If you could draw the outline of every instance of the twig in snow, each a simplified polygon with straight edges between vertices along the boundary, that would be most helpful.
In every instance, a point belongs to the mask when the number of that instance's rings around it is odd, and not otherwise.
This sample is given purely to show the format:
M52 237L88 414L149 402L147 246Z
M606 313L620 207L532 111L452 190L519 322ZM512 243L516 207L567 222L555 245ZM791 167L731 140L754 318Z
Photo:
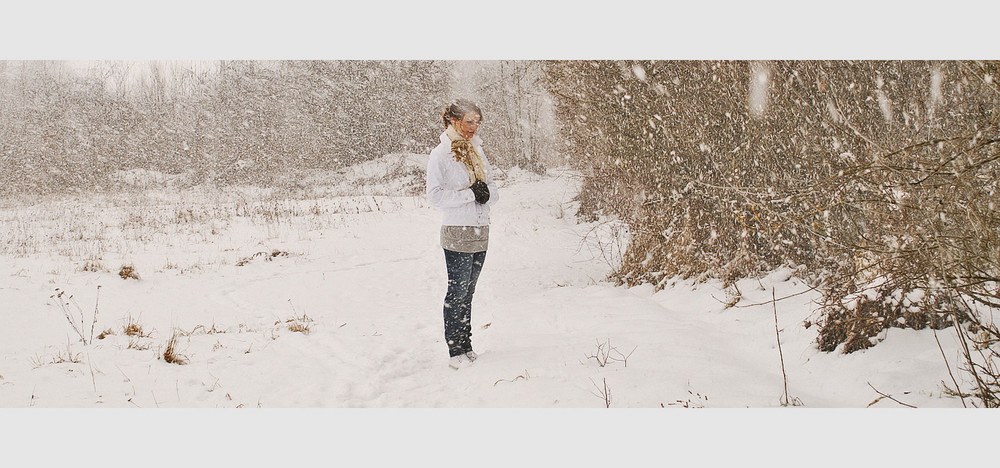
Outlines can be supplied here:
M931 327L934 336L949 374L955 386L955 390L958 395L959 396L964 408L967 408L964 398L962 394L959 386L953 374L942 346L939 340L935 329Z
M526 380L531 377L530 376L530 375L526 369L523 374L519 375L512 379L501 379L497 380L494 384L494 386L501 382L510 382L512 383L522 379Z
M95 301L95 308L92 319L92 324L90 332L90 343L93 343L94 336L94 332L98 318L99 308L99 302L101 285L97 285L97 295Z
M606 367L609 362L623 362L626 368L627 366L627 360L637 348L637 346L627 355L623 354L615 347L611 345L610 338L606 342L602 343L598 341L595 354L589 355L584 355L589 359L594 359L600 367ZM611 355L612 351L618 355L617 359Z
M782 406L786 406L789 404L787 382L787 376L783 360L783 354L780 342L780 337L777 318L775 294L773 287L772 289L772 302L774 314L774 319L777 345L779 350L779 356L782 370L784 386L784 392Z
M772 301L767 301L759 303L748 304L733 306L739 308L746 308L755 307L784 300L801 295L806 294L813 291L819 290L823 284L821 283L805 290L782 297L782 299L778 300L773 297Z
M132 395L136 395L136 390L134 384L134 383L124 372L116 363L115 366L130 384L132 387Z
M609 359L609 350L605 349L605 346L610 346L610 340L604 343L597 342L597 349L595 354L585 356L589 359L593 359L597 362L600 367L605 367Z
M917 408L916 406L910 405L902 402L896 399L890 395L883 393L875 388L870 382L866 383L877 393L882 396L868 405L869 407L873 405L882 399L887 398L901 405L911 408ZM904 392L905 394L909 392Z
M776 306L775 293L774 289L772 287L772 302L774 314L774 320L776 336L776 340L779 351L779 356L781 364L784 387L784 393L782 397L784 401L779 400L782 406L798 406L802 404L797 398L790 398L788 391L788 381L783 358L783 354L780 341L780 335L778 325Z
M627 362L628 358L632 355L637 348L637 346L635 346L631 352L626 355L623 354L615 348L612 348L619 356L618 360L624 363L624 367L627 367Z
M603 399L607 408L610 408L612 397L611 392L607 385L606 378L603 381L603 390L591 379L592 384L594 385L597 390L597 393L592 393L596 396Z
M88 351L87 356L88 360L88 364L92 378L93 388L95 393L97 393L96 384L96 378L93 369L91 356L90 355Z

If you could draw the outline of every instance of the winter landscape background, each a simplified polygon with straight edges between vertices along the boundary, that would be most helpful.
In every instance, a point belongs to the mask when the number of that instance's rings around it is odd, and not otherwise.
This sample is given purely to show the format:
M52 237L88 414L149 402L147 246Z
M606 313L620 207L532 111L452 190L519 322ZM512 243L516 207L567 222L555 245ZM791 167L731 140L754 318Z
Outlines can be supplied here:
M404 61L8 62L0 64L4 192L5 331L4 406L548 407L739 407L996 406L998 333L991 319L997 296L997 87L993 62L852 62ZM483 362L458 376L444 372L437 301L445 282L434 233L437 215L422 196L426 155L442 128L438 109L453 95L467 96L486 108L482 133L508 199L494 213L495 236L473 321ZM299 353L302 369L290 370Z
M813 112L787 111L788 93L801 92L780 79L795 71L817 89L846 62L728 61L666 62L414 61L347 61L167 61L4 64L4 135L22 149L4 156L5 275L4 308L28 313L4 315L3 404L25 434L46 433L75 448L98 418L131 427L137 421L113 410L46 412L37 408L390 407L596 408L587 413L502 411L364 412L266 413L274 426L295 427L285 438L263 428L258 418L229 415L221 433L194 412L142 412L146 430L189 441L299 448L253 457L296 461L337 439L392 437L401 452L429 455L440 434L461 420L475 436L448 448L489 466L559 448L559 460L637 462L634 448L666 445L667 453L727 461L711 438L740 453L767 454L768 432L780 436L778 452L813 446L822 435L796 428L832 427L855 450L812 463L846 462L848 453L870 454L912 437L883 427L925 427L942 413L903 414L904 405L957 408L975 405L976 378L960 369L964 357L957 329L928 315L922 329L906 312L950 313L918 304L936 289L890 281L858 284L838 298L829 293L850 283L836 267L851 264L868 274L899 261L897 248L829 263L840 252L774 228L812 202L849 162L886 172L901 169L863 159L899 149L900 129L921 126L926 138L948 140L938 151L991 140L967 131L934 134L911 110L990 100L963 95L970 86L990 94L988 68L969 86L979 62L859 62L865 70L827 99L801 99ZM483 134L508 196L493 216L498 230L477 301L473 334L485 360L459 374L445 368L435 352L442 271L433 232L438 216L419 196L421 157L439 132L436 107L457 95L473 96L487 111ZM822 351L819 326L831 304L843 304L842 313L871 310L863 298L887 304L849 340L833 332L833 350ZM818 147L843 165L796 162L747 149L756 146L791 152L801 144L780 130L803 127ZM389 107L404 111L403 122L384 118L378 99L311 109L310 102L347 102L357 92L334 97L332 89L368 90L389 81L401 91ZM976 215L989 214L990 144L957 172L971 173ZM842 152L848 139L828 130L834 123L880 144ZM670 152L673 173L628 157ZM830 226L867 217L809 208ZM895 181L878 173L854 186L860 193ZM776 197L766 189L801 189L796 180L814 189L799 198ZM768 411L764 426L755 410L715 412L711 408L775 407L804 405ZM111 431L122 447L143 440L138 431ZM740 141L748 135L773 135L740 150L718 143ZM566 450L582 439L623 450ZM675 115L629 105L637 102L674 104ZM869 405L895 410L862 413L808 408L863 408ZM890 197L934 199L928 192L899 193L889 188ZM677 106L674 97L712 102L703 106ZM873 220L893 219L883 198ZM972 420L949 415L945 425L969 427ZM939 453L894 459L949 461ZM990 131L989 105L980 105L984 130ZM642 413L598 411L605 408L649 408ZM78 334L63 313L82 317ZM668 89L675 79L700 89ZM935 214L944 224L976 226ZM698 221L671 225L694 211ZM770 199L785 203L762 211ZM962 399L947 387L966 389ZM164 360L169 347L178 361Z

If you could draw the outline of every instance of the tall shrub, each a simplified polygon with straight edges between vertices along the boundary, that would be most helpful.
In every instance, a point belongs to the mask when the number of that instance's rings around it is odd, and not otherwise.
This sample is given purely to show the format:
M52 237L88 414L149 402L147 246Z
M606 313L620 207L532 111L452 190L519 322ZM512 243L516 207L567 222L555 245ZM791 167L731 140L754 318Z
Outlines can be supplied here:
M629 226L632 239L616 277L620 282L661 284L675 275L734 280L785 264L804 265L825 292L820 347L830 350L843 343L848 351L872 345L880 331L891 326L944 326L951 316L976 313L967 303L997 308L1000 240L997 205L999 92L995 62L714 62L549 62L547 72L565 138L571 142L588 179L580 196L582 216L601 211L621 217Z

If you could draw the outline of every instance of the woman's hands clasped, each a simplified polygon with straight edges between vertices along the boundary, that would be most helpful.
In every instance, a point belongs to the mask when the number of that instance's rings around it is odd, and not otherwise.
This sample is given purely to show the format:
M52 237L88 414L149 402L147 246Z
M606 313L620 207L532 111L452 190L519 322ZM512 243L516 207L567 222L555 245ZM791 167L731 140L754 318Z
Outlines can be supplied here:
M475 194L475 199L477 203L483 204L487 203L490 197L490 192L488 187L486 183L480 180L476 180L476 182L472 184L470 188Z

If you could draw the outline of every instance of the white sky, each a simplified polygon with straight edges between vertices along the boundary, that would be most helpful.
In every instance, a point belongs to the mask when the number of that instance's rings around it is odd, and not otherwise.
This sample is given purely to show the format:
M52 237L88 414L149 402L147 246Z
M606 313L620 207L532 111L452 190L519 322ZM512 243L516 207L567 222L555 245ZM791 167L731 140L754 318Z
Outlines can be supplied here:
M844 0L836 2L806 2L782 0L744 1L659 2L628 0L609 2L550 0L528 0L439 2L370 0L350 3L289 0L283 2L182 0L137 7L135 2L104 0L95 2L49 2L5 7L5 25L0 30L0 59L123 59L208 60L224 58L277 59L348 59L352 58L417 59L572 59L576 58L747 59L799 58L886 59L996 58L1000 54L993 36L998 7L971 0L954 0L949 2Z

